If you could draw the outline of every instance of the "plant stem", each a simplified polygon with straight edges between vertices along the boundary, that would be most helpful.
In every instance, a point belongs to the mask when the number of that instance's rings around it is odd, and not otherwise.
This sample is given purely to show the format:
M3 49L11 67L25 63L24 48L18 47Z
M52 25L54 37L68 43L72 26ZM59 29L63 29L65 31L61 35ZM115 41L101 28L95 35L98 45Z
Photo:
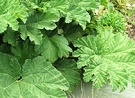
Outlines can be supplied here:
M94 88L92 84L92 91L91 89L92 97L93 98L94 98Z

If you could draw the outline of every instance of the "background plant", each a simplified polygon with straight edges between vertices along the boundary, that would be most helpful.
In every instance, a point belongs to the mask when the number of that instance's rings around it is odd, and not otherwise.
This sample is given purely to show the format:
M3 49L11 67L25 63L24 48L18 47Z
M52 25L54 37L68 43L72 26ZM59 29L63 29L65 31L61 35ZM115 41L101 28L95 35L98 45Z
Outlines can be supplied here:
M113 27L113 32L120 33L121 32L125 32L126 28L126 21L122 14L116 10L114 9L114 5L111 3L108 4L108 9L106 9L106 13L105 11L100 17L99 15L99 19L98 22L100 26L108 26Z

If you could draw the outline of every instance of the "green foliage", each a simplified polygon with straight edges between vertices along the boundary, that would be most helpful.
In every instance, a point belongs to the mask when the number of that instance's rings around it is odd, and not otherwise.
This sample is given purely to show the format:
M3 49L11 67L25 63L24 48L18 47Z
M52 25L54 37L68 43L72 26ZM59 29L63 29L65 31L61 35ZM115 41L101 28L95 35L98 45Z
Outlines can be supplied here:
M42 55L42 57L43 55L45 59L51 62L53 62L57 60L59 56L61 59L64 55L64 57L68 57L69 56L69 52L72 52L72 49L68 46L68 42L65 38L61 36L56 35L51 38L46 37L48 36L44 36L43 41L44 42L40 45L36 45L35 47L35 51Z
M123 17L121 13L115 10L111 10L109 11L108 11L103 14L99 17L98 24L101 26L108 26L113 27L114 32L119 33L120 32L124 32L126 29L126 22L125 24L126 21Z
M65 59L63 60L59 60L56 62L55 63L56 68L60 71L67 80L69 82L70 86L69 90L67 91L72 92L74 89L75 85L79 85L81 81L80 74L80 72L81 70L77 68L77 65L75 60Z
M32 59L36 57L37 55L38 57L38 53L34 51L34 45L27 39L25 42L21 41L20 40L16 46L12 46L11 49L12 56L16 57L21 64L23 64L24 63L26 59Z
M120 34L114 34L110 31L112 30L104 29L106 30L100 30L99 35L95 36L92 36L90 35L86 37L81 38L75 41L74 45L79 48L75 51L74 50L73 56L78 57L79 57L79 59L77 63L79 69L83 67L84 71L84 79L86 82L93 81L94 86L98 88L100 88L105 84L109 84L112 86L113 90L117 90L118 89L123 90L126 88L128 81L132 81L133 78L135 73L133 71L135 68L134 63L135 65L135 57L132 53L133 50L135 50L135 43L126 36L119 33ZM132 71L130 70L131 68L132 70Z
M71 93L74 89L75 86L80 84L81 77L81 73L84 73L84 80L87 82L91 80L95 86L99 88L106 84L110 84L114 90L119 89L123 90L127 86L128 80L134 84L135 84L134 55L135 47L134 43L125 35L120 34L119 32L124 31L125 26L124 23L125 21L120 13L114 10L113 12L109 11L102 15L100 19L97 19L94 14L93 11L98 8L101 4L106 6L108 2L105 0L0 0L0 24L1 22L0 31L0 94L0 98L67 98L66 93ZM113 30L110 28L101 29L105 26L109 26L113 27ZM116 34L113 33L117 32Z
M23 65L23 67L18 63L17 59L11 57L11 56L1 53L0 54L0 75L1 79L0 84L0 97L3 98L14 98L12 97L21 98L52 98L50 97L57 98L65 98L66 96L64 92L61 90L67 90L69 86L68 82L67 81L62 75L61 73L54 68L51 64L51 63L44 61L46 60L42 57L37 57L34 59L33 60L27 59ZM2 81L7 81L5 82Z
M6 30L8 25L15 31L17 31L19 27L17 19L20 19L25 23L27 19L28 14L27 12L27 8L22 4L20 4L19 0L8 0L4 1L6 0L1 0L0 3L0 23L2 24L0 28L0 33L2 33Z

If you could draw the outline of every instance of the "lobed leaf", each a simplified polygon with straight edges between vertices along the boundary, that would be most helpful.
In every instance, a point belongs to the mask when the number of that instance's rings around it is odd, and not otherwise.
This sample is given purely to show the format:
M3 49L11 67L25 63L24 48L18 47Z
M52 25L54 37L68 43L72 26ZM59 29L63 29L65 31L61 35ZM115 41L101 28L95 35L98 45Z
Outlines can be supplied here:
M93 81L94 86L99 88L101 87L105 84L110 84L114 90L120 89L121 91L125 89L127 85L128 81L132 81L133 75L135 75L135 67L134 65L135 61L135 57L133 53L131 52L135 50L135 43L131 40L125 35L120 34L113 34L112 31L113 30L109 31L109 29L104 30L104 32L102 32L103 30L102 28L97 36L95 36L89 35L89 36L81 38L75 41L74 45L77 47L79 47L75 52L74 50L73 56L78 57L79 57L79 59L77 63L78 64L78 68L80 68L84 67L85 72L84 73L84 80L87 82L91 80L92 81ZM132 68L132 72L131 73L130 68ZM134 69L134 73L133 71Z
M44 56L45 59L51 62L53 62L58 59L58 57L62 58L63 57L67 57L69 56L69 52L72 52L72 49L68 46L68 42L64 37L56 35L51 38L49 38L45 35L43 39L43 41L41 45L39 45L35 46L35 51L40 54Z
M66 94L61 90L67 90L69 86L68 82L67 81L59 71L51 65L51 63L44 61L46 60L42 57L36 57L35 59L31 60L30 59L26 60L22 68L20 66L17 60L5 54L1 53L0 54L0 71L1 69L0 76L1 77L0 84L0 98L66 98Z
M25 6L20 3L20 0L8 0L4 1L6 0L1 0L0 3L0 7L1 5L0 10L0 23L2 24L0 29L0 33L2 33L6 30L8 25L15 31L17 31L19 27L17 19L19 18L20 19L25 23L27 19L28 16L27 9Z

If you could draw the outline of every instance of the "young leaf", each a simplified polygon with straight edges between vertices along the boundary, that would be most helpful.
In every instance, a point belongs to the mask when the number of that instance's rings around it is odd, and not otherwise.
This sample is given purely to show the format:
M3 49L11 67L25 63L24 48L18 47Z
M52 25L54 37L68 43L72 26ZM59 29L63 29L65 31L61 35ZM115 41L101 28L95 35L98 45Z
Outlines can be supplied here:
M68 45L68 41L62 36L54 35L56 36L51 37L53 38L49 38L46 36L44 36L43 41L41 45L37 45L35 48L36 52L44 56L46 60L51 61L49 62L53 62L58 59L58 57L62 58L63 57L68 57L70 51L71 53L72 51L72 50Z
M45 61L44 58L40 57L38 57L32 60L26 60L26 61L23 66L21 70L21 68L19 65L19 64L16 59L14 59L7 55L2 53L0 53L0 78L1 76L0 85L0 98L15 98L13 97L20 98L66 98L66 94L61 90L67 90L69 85L67 81L62 75L61 73L54 68L51 64L51 63ZM21 77L18 77L19 76ZM19 78L16 78L17 77Z
M84 80L87 82L91 80L93 81L94 86L99 88L106 84L106 83L112 85L113 90L118 90L116 89L124 90L127 85L128 81L132 81L131 77L134 75L135 75L135 65L134 67L135 61L135 56L131 53L134 49L135 51L135 43L126 36L121 34L113 34L112 32L107 29L103 32L98 34L100 35L94 36L89 36L82 38L78 39L74 44L76 47L80 47L72 54L76 57L79 57L79 59L77 63L79 68L84 67L85 72L84 73ZM134 70L134 72L129 70L130 69Z

